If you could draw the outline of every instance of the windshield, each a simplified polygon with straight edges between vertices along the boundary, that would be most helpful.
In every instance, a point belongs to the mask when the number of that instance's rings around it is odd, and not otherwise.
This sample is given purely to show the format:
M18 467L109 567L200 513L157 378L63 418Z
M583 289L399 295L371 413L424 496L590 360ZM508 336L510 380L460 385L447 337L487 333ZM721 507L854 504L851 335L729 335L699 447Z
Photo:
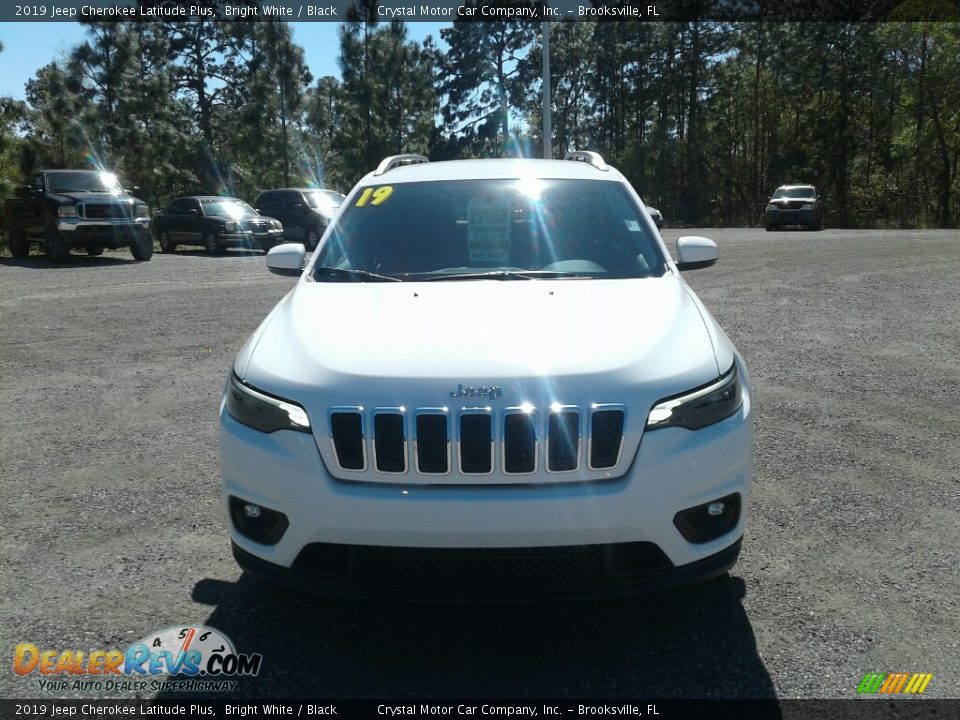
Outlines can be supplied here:
M315 265L315 280L350 282L348 270L406 280L456 279L530 279L541 277L637 278L663 275L667 265L641 210L621 183L613 181L545 180L530 178L422 182L362 187L341 216L320 250ZM352 279L365 279L359 272Z
M784 188L776 189L772 199L790 199L813 198L817 195L814 188L809 186L804 187Z
M257 215L257 212L245 202L238 199L218 199L214 200L205 200L200 202L205 216L213 216L228 217L234 219L238 219Z
M47 191L52 193L73 192L105 192L118 193L123 191L116 176L112 173L104 173L88 171L75 171L73 172L59 172L47 174Z
M323 191L317 190L315 191L306 191L304 195L310 207L331 210L338 208L342 203L345 198L341 193L333 191Z

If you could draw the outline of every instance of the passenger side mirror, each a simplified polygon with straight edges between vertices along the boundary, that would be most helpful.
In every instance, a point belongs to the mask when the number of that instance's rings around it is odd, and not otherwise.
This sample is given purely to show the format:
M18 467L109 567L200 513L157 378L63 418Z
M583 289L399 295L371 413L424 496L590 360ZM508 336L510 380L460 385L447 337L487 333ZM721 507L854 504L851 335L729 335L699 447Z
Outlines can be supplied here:
M302 272L305 262L306 247L299 243L283 243L270 249L266 256L266 264L268 269L275 274L287 276L299 276Z
M677 266L680 271L698 269L708 267L716 263L718 259L718 252L716 243L708 238L700 236L680 236L677 241Z

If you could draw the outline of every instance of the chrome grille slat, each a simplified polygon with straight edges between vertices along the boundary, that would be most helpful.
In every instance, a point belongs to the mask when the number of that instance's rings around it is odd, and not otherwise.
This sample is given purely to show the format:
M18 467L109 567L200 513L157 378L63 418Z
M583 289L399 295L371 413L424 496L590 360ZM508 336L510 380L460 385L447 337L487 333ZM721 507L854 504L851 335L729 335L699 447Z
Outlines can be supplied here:
M406 420L403 408L378 408L374 411L373 426L373 450L374 466L378 472L394 474L406 474L407 466Z
M546 444L547 468L548 472L574 472L579 468L580 442L580 431L579 427L580 415L579 410L572 406L561 406L552 409L548 417L548 424Z
M490 408L465 408L460 413L458 433L458 453L461 473L475 475L486 475L493 473L494 459L493 426Z
M429 408L417 410L415 417L415 437L414 444L416 460L416 466L419 473L431 475L444 475L450 472L450 441L448 415L445 409L433 409Z
M614 477L615 470L622 469L627 426L626 407L621 404L594 404L585 409L581 406L556 404L541 412L530 404L500 409L488 407L426 407L408 411L403 407L378 407L366 412L362 406L334 406L328 410L329 430L336 468L357 475L358 479L374 480L379 475L425 476L419 482L428 482L427 477L455 474L477 478L477 482L496 482L495 478L483 479L498 474L506 477L527 476L545 473L549 475L572 474L575 479Z

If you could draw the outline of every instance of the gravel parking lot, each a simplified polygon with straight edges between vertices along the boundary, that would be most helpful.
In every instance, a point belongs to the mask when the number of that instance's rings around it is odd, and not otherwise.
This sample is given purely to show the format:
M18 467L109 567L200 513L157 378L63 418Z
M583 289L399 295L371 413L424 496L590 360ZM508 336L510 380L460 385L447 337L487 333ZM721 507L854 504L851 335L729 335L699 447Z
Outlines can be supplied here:
M217 257L186 251L135 264L124 251L53 267L45 258L0 259L0 484L5 503L0 561L2 596L0 697L91 697L85 692L42 693L35 677L17 678L9 668L16 643L77 650L122 647L160 628L189 623L212 625L226 633L241 651L265 656L260 676L240 681L236 697L798 697L849 698L865 672L933 672L926 696L960 698L960 272L960 236L950 231L821 231L697 230L719 242L720 264L687 276L749 363L755 395L756 451L755 481L743 555L729 577L692 590L628 601L481 607L327 602L271 590L241 575L231 557L217 474L216 415L224 378L241 343L293 283L266 272L261 253ZM671 245L680 232L664 231Z

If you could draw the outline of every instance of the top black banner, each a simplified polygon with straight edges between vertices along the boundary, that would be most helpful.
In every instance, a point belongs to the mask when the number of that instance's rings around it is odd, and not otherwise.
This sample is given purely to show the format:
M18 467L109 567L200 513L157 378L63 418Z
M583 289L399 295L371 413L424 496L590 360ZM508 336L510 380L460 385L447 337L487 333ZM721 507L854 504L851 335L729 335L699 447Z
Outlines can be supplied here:
M411 22L595 21L618 22L918 22L960 22L960 0L550 0L544 3L525 0L279 0L275 2L202 0L38 0L32 3L1 4L0 22L71 21L199 21L260 22L277 21L302 22L398 21Z

